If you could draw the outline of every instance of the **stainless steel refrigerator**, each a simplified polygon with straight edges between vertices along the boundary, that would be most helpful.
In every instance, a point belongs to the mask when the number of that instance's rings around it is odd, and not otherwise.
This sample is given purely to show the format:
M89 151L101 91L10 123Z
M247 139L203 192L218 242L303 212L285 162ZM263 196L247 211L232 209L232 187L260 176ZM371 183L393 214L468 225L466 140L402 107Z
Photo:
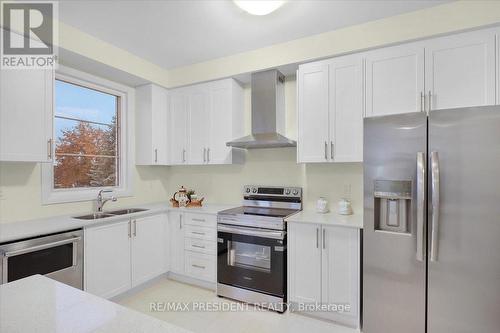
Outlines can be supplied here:
M364 220L363 243L363 333L370 333L496 333L500 332L500 106L438 110L428 113L415 113L364 119Z

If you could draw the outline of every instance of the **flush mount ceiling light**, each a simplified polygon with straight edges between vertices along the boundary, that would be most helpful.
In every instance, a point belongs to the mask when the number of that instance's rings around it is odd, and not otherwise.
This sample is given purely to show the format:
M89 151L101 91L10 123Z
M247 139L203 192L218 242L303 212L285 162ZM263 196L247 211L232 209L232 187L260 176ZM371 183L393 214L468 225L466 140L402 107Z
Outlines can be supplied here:
M287 1L263 0L232 0L237 6L250 14L254 15L258 15L260 16L269 14L277 9L283 5Z

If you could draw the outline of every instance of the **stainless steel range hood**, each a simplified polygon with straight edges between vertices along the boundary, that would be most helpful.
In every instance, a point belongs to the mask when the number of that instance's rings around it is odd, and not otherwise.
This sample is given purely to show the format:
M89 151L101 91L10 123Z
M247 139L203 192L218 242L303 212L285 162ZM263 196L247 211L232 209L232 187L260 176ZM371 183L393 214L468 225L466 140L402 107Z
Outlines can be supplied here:
M252 124L252 134L226 143L227 146L246 149L288 147L296 147L296 142L285 137L285 124L284 79L284 75L276 70L269 70L267 71L253 73L251 77L251 94L252 114L251 118Z

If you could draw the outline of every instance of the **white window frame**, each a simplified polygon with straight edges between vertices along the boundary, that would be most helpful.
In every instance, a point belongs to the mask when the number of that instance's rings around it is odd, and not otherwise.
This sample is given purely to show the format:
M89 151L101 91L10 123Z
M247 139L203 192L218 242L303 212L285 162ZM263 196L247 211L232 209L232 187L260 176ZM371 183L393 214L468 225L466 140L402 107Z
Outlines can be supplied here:
M104 187L78 188L55 189L54 184L53 163L43 163L41 168L42 176L42 204L51 204L95 200L99 190L104 189L112 190L115 197L123 197L132 196L132 168L134 164L132 147L133 143L133 117L135 92L133 88L64 66L59 65L54 78L85 87L114 95L120 98L121 107L119 121L120 119L119 158L120 163L119 178L119 185L115 187L108 186ZM52 115L52 121L54 122L55 109ZM55 131L51 136L55 138Z

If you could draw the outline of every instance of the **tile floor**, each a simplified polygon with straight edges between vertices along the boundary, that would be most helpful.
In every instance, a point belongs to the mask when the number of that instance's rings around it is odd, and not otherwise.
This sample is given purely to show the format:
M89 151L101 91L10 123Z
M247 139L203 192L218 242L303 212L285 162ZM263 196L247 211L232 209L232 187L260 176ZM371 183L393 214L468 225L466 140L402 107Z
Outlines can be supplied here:
M279 333L283 332L292 333L327 333L355 333L359 331L301 315L287 312L283 314L262 310L256 311L251 305L247 310L231 312L225 311L204 312L200 311L176 311L170 310L150 311L151 302L159 302L159 306L174 302L178 302L182 304L193 302L208 302L217 306L234 306L238 303L229 300L217 297L213 291L208 290L170 280L166 278L162 278L150 286L130 296L117 300L119 304L144 313L197 333L223 333L227 332L236 333Z

